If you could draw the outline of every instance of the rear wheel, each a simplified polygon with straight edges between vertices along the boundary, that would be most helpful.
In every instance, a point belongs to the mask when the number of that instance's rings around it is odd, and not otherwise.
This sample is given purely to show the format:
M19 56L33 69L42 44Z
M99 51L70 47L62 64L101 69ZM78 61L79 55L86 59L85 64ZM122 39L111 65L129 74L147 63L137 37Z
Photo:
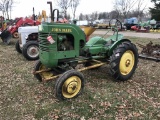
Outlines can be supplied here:
M138 60L138 51L135 45L128 41L124 42L122 42L113 52L112 56L110 58L110 72L113 77L117 80L121 80L124 81L129 79L133 74L134 73L137 66Z
M60 100L71 99L79 96L82 91L84 87L84 78L83 74L75 70L70 70L68 71L63 74L62 75L62 76L58 78L55 85L56 85L55 87L56 97Z
M22 52L24 56L27 60L37 60L39 57L39 45L37 41L28 41L23 47Z
M16 50L18 53L22 53L22 49L20 47L19 41L18 39L15 45Z

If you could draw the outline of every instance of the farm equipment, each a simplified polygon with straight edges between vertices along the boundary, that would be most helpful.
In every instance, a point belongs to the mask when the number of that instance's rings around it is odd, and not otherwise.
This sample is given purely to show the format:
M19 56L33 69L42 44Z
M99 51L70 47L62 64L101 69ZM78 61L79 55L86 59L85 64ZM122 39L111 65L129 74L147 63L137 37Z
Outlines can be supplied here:
M42 22L40 22L34 19L33 21L33 19L20 17L21 18L16 19L14 23L10 26L8 26L3 32L2 30L1 37L2 41L6 44L9 44L12 37L14 38L18 38L19 37L18 34L18 28L21 26L31 26L38 25Z
M157 22L153 19L154 20L150 20L145 22L141 22L138 24L131 27L131 30L133 30L137 32L142 32L147 33L145 32L150 32L150 29L153 29L156 23Z
M25 27L20 27L18 28L18 32L20 37L17 41L15 45L15 48L18 53L22 53L24 57L28 60L37 60L39 57L39 47L38 32L38 26L27 26ZM95 31L95 29L90 27L80 26L82 30L83 30L86 35L86 40L89 40L89 36Z
M142 49L141 53L139 55L140 58L148 59L158 61L160 61L160 45L158 44L154 44L150 41L148 44L144 45L137 43L139 47L143 48Z
M99 67L109 62L110 68L110 72L114 79L122 81L128 80L132 76L136 69L138 61L138 52L136 47L129 39L124 39L122 34L118 34L118 28L115 26L113 35L105 39L104 37L109 31L103 36L97 36L90 38L88 42L86 42L86 36L83 30L78 26L73 24L53 23L43 23L38 26L39 32L39 59L35 64L33 73L35 77L41 82L43 82L51 80L56 79L55 88L55 92L56 96L59 100L63 100L70 99L77 97L83 90L85 82L84 76L81 72L85 70L89 70L90 69ZM120 24L121 26L121 21L117 20L115 22ZM84 67L77 68L80 64ZM92 30L91 28L87 30Z
M39 48L38 31L38 26L27 26L25 27L20 27L18 28L18 32L20 36L20 37L19 41L18 39L15 45L16 50L18 53L22 53L24 57L28 60L37 60L39 57ZM90 35L94 32L95 28L94 30L93 28L90 30L89 31L90 27L81 26L81 30L82 28L85 33L88 41ZM55 20L53 21L56 22L65 23L65 21L59 21L59 11L58 9L54 9L53 11L53 15L54 19L56 14L57 19ZM45 21L46 19L46 11L42 10L42 15L39 16L41 16L40 21L45 20L42 22L47 22ZM49 2L48 4L50 4L50 8L52 8L52 3ZM54 13L56 12L57 14Z
M38 34L38 26L27 26L25 27L20 27L18 28L18 32L20 37L17 41L15 45L16 50L18 53L22 53L24 57L28 60L37 60L39 57L39 47L38 43L39 45ZM39 22L45 22L46 18L46 11L42 10L42 15L39 16L41 16L39 20Z
M125 25L127 30L131 30L131 27L137 25L138 25L138 19L135 17L131 17L133 18L125 19L124 21L124 25Z
M19 36L20 36L15 45L16 50L18 53L22 53L24 57L28 60L37 60L39 57L39 49L38 51L39 47L38 34L38 26L28 26L24 27L19 27L18 30Z
M24 57L28 60L37 60L39 57L39 47L38 32L38 26L27 26L25 27L20 27L18 28L18 32L20 36L20 37L19 41L18 39L15 45L16 50L18 53L22 53ZM46 11L44 10L42 10L42 15L38 15L40 16L38 20L40 22L46 22ZM52 12L57 12L57 21L59 17L59 10L55 9L54 10L54 11ZM51 2L48 2L48 5L49 3L51 8L52 6ZM54 17L54 13L53 14Z
M131 30L133 30L137 32L139 32L148 33L151 27L150 22L148 21L146 22L141 23L143 22L141 22L137 25L131 27Z

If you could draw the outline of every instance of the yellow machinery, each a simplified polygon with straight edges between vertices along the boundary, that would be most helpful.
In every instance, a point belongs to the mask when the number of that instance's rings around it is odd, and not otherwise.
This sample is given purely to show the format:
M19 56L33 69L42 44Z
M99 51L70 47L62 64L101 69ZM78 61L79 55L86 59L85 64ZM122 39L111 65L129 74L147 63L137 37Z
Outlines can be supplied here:
M80 27L84 32L86 36L86 40L88 41L89 40L89 36L96 30L96 28L84 26L80 26Z
M38 21L40 22L44 21L45 23L46 19L47 15L46 17L46 11L44 10L42 10L42 14L38 16ZM43 18L43 19L42 20L42 18Z
M100 29L107 29L109 26L109 24L103 23L99 23L99 25L98 23L96 27Z

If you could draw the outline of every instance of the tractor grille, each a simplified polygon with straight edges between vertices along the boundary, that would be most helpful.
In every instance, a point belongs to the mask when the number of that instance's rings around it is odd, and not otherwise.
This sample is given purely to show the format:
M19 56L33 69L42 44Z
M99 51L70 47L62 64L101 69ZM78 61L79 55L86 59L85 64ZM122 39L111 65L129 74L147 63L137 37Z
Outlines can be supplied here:
M19 44L22 44L22 38L20 32L19 35Z
M40 50L49 52L55 50L55 49L54 45L50 44L47 39L48 35L48 33L39 33L39 41L40 39L39 46ZM51 34L50 33L50 35L51 35Z

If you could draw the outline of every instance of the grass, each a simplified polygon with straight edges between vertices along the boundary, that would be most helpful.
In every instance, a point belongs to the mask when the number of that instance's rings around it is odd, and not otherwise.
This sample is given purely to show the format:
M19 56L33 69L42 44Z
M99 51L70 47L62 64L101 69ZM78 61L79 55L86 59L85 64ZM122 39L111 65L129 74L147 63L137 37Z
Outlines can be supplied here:
M59 101L55 98L54 93L54 88L55 82L53 81L46 83L39 83L34 77L32 73L35 61L28 61L20 54L16 52L15 47L15 41L13 40L10 45L7 46L0 42L0 109L0 119L3 120L20 120L24 119L29 120L35 119L40 120L56 119L63 120L105 120L122 120L131 119L136 120L140 119L147 120L153 120L160 119L160 93L159 95L160 87L160 80L159 82L160 75L159 73L160 69L160 65L158 62L140 59L135 73L131 79L125 82L114 82L113 78L110 76L109 71L108 65L103 66L97 69L84 71L83 73L85 77L86 82L84 92L78 98L66 101ZM160 41L157 39L146 39L134 37L128 37L134 43L139 43L144 45L151 41L160 44ZM137 46L140 52L141 49Z

